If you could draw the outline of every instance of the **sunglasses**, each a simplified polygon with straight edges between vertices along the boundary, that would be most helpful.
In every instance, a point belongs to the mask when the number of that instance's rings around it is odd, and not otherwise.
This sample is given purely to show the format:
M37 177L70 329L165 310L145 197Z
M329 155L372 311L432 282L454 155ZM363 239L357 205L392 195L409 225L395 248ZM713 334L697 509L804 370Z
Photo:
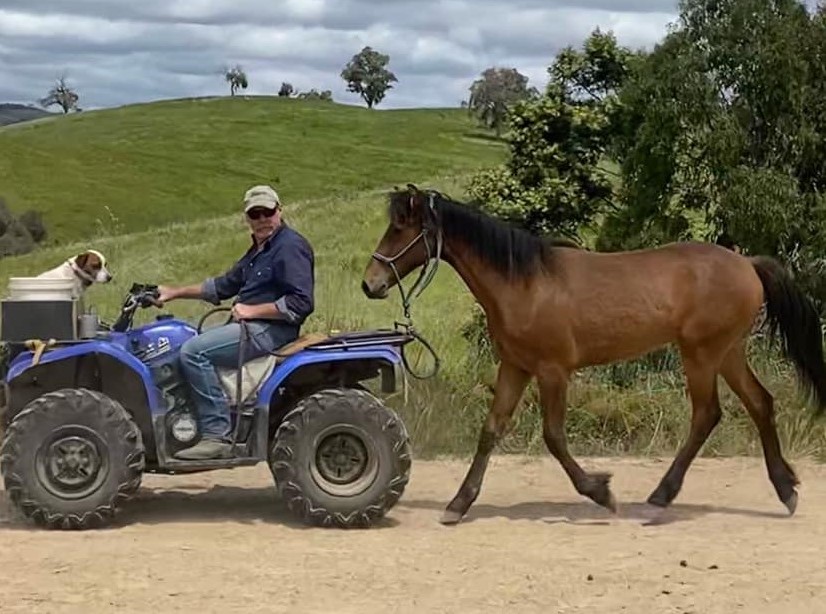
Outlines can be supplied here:
M273 209L268 209L262 208L260 209L253 209L247 212L247 216L252 220L257 220L261 218L271 218L277 212Z

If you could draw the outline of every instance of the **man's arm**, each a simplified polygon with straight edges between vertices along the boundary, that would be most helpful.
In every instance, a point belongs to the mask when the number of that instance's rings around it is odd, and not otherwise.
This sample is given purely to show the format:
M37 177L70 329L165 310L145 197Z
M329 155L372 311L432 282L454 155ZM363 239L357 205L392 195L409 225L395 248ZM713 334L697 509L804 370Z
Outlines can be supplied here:
M167 286L159 286L161 304L176 299L201 299L216 305L225 299L233 296L238 293L243 283L243 279L240 265L237 263L223 275L206 279L203 283L177 287Z
M287 287L286 293L275 301L275 305L279 312L290 322L297 322L302 321L314 311L314 256L311 246L304 241L297 241L288 252L286 260L279 263L279 276Z

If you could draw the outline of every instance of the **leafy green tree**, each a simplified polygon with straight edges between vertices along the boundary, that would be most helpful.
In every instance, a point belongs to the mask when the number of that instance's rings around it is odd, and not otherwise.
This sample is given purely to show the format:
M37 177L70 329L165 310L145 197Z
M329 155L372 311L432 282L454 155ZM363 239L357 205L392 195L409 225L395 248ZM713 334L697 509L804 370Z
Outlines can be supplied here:
M348 91L358 93L366 103L370 110L384 99L387 91L393 87L391 84L398 81L394 73L387 69L389 61L389 56L376 51L369 46L365 46L359 53L354 55L345 66L340 75L348 84Z
M670 34L640 66L620 95L624 116L613 150L621 159L626 209L608 224L614 239L642 243L679 238L715 239L725 233L747 250L776 254L811 237L805 227L820 215L822 204L819 194L826 179L821 161L824 154L823 17L811 18L802 3L791 0L686 0L681 3L680 29Z
M617 93L627 79L633 62L637 55L630 50L617 44L615 36L610 32L604 32L597 27L584 42L582 52L569 46L560 51L555 61L548 71L552 81L562 88L566 100L573 104L596 104L604 102Z
M528 77L521 74L514 68L503 68L491 67L482 72L480 78L474 81L470 88L470 94L467 107L472 114L476 116L483 125L496 131L497 136L501 135L502 130L505 125L508 108L516 102L534 97L538 95L536 88L528 88Z
M537 233L576 237L580 228L589 223L603 210L613 206L613 180L603 160L610 145L616 113L616 90L628 72L627 66L635 54L618 46L613 34L594 31L581 50L565 49L548 70L550 81L543 95L515 103L508 112L509 132L507 136L509 155L505 165L479 173L471 180L468 191L481 206L500 217Z

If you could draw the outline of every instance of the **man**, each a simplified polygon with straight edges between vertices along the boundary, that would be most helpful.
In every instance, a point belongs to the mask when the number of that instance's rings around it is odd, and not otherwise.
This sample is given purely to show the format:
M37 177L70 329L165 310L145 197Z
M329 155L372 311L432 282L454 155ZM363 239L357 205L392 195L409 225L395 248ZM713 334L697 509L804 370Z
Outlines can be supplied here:
M232 308L233 322L208 330L186 342L181 349L181 367L192 389L201 424L202 438L198 444L177 453L176 458L192 460L224 458L230 455L231 424L228 404L215 370L216 366L237 367L241 329L238 320L245 320L249 329L244 362L271 352L297 338L301 324L314 311L314 253L308 241L281 219L282 205L275 190L267 184L251 187L244 195L244 210L252 237L252 245L239 261L222 276L206 279L203 283L181 287L159 286L159 300L160 304L181 298L202 299L216 305L233 296L237 297Z

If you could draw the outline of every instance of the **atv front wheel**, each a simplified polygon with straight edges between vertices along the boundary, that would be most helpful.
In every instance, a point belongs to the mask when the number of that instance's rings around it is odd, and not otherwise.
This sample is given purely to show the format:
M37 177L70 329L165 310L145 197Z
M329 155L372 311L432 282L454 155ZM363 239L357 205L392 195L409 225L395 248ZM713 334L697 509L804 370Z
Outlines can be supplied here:
M26 516L38 525L52 529L84 529L104 526L113 519L120 505L133 495L140 486L145 460L145 453L140 431L129 415L119 403L98 392L85 389L64 389L45 394L31 402L12 420L0 449L0 468L6 489L13 504Z
M270 456L271 468L280 494L289 509L306 523L317 526L337 526L341 528L368 527L383 517L399 500L409 480L411 461L411 453L408 433L400 417L369 392L357 389L328 389L316 393L304 399L286 416L276 432Z

